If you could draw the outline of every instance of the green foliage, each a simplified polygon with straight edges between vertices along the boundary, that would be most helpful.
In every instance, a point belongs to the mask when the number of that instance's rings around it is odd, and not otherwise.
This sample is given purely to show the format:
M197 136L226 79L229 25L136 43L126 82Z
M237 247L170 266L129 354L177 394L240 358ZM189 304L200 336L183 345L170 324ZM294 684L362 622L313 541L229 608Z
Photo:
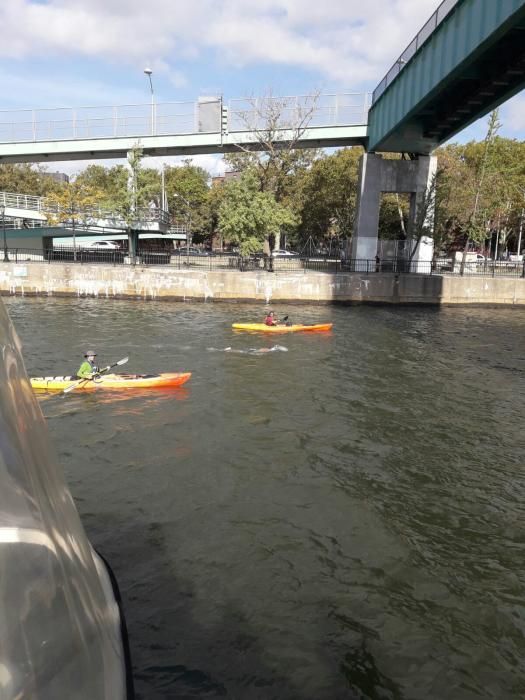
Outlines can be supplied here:
M218 213L220 231L227 239L239 245L241 255L245 255L262 250L264 242L272 236L277 236L283 227L292 226L296 223L296 219L292 211L287 207L277 202L275 198L270 192L260 192L257 174L252 170L248 170L242 177L225 185L223 194Z
M46 168L40 166L28 164L0 164L0 191L40 196L44 196L51 192L60 190L63 184L55 181L48 173Z
M497 130L499 126L497 111L489 116L486 139L480 142L473 141L463 145L451 144L436 151L440 168L436 196L436 212L434 236L436 248L463 248L468 241L481 248L495 235L502 235L507 247L512 250L516 249L521 210L525 205L525 143L497 136Z
M102 191L90 185L75 180L63 185L60 190L55 191L48 194L45 201L47 206L54 211L48 215L48 219L51 224L55 224L63 222L70 222L79 224L83 224L89 213L94 207L98 207L103 196Z
M123 165L117 165L109 168L96 164L91 164L81 173L76 177L76 183L85 185L99 191L101 194L100 206L109 210L118 210L124 206L128 199L128 186L129 170Z
M347 148L319 159L297 176L299 186L293 193L294 207L300 211L301 221L297 234L298 243L304 243L310 238L317 242L325 242L331 237L350 238L355 214L357 198L359 159L363 152L361 148Z
M409 209L409 202L407 196L388 193L381 196L379 219L379 237L384 240L402 240L406 238L406 231L408 223Z
M170 214L173 222L187 222L191 217L191 228L194 235L206 237L212 233L212 216L210 200L209 175L203 168L192 165L190 160L186 160L182 167L165 167L165 184Z

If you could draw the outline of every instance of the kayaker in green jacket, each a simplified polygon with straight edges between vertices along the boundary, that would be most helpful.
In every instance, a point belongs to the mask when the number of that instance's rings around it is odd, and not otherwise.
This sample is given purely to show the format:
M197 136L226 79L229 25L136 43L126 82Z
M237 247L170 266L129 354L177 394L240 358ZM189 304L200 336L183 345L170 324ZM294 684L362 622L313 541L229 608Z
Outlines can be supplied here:
M99 368L95 363L96 352L89 350L84 355L85 359L77 372L77 376L82 379L91 379L99 372Z

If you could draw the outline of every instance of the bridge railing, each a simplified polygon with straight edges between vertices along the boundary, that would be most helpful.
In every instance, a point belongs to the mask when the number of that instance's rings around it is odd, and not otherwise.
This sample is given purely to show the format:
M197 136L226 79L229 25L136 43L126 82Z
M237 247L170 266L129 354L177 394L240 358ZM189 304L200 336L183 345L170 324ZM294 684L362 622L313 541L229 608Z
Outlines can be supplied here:
M403 69L408 62L427 40L441 23L456 6L459 0L443 0L437 9L396 61L372 93L372 105L381 96L386 89Z
M142 207L137 208L135 212L124 215L122 211L105 209L100 207L91 207L72 209L54 204L47 204L43 203L41 211L45 214L58 217L64 222L75 220L78 221L102 220L126 227L126 220L139 221L143 223L159 223L165 225L169 224L169 213L164 210L156 208Z
M41 212L43 198L38 196L29 195L5 192L0 192L0 207L12 208L35 211Z
M228 131L233 132L247 131L267 128L269 123L277 128L287 129L303 125L309 127L338 126L343 125L353 126L366 124L371 97L370 93L340 93L334 94L288 96L272 96L248 98L238 98L230 100L228 107Z
M0 111L0 142L33 142L55 140L71 140L162 135L177 133L192 133L195 128L196 116L195 103L191 102L86 107L37 109Z
M2 219L0 214L0 230L5 226L5 230L18 230L25 229L40 228L46 225L45 221L35 220L30 220L23 218L7 218L6 216L5 223Z
M121 227L127 228L126 219L150 224L155 223L168 226L170 219L169 212L157 207L138 207L133 214L124 215L122 211L93 206L89 207L68 208L48 200L44 197L5 192L0 192L0 207L36 212L55 218L59 218L62 223L74 220L76 221L103 220L117 224Z
M262 107L282 102L281 128L286 128L297 116L301 109L311 109L309 126L362 125L367 123L367 112L370 105L370 95L363 93L320 94L316 99L311 96L296 96L280 98L233 99L227 104L219 97L200 98L195 102L170 102L104 106L88 106L76 108L55 108L12 110L0 110L0 143L10 143L114 138L125 137L137 138L150 136L181 135L199 133L219 133L223 127L223 104L228 107L228 130L239 131L246 130L242 123L241 114L245 123L259 123Z

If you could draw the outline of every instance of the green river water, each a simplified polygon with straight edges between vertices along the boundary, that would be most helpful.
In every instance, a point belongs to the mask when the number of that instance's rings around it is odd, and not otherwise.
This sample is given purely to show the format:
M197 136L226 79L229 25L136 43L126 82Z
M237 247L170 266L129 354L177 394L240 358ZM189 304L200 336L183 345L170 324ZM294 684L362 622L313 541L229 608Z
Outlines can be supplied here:
M11 298L4 300L21 339L29 375L74 373L87 346L95 346L102 366L129 354L131 372L192 371L191 381L182 389L131 394L75 392L38 398L89 538L113 567L121 587L128 623L137 693L140 699L209 698L303 700L365 699L378 700L516 700L525 697L525 431L523 413L525 390L525 312L516 310L295 306L275 309L298 322L333 321L335 330L328 334L265 336L232 333L231 322L262 319L262 305ZM262 354L229 351L269 348L286 347Z

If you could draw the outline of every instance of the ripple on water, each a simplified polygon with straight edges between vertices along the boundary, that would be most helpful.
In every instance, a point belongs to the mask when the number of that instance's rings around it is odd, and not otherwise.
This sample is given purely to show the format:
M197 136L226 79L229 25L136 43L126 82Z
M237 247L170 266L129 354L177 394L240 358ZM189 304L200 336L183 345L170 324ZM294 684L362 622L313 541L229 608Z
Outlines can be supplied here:
M300 699L368 698L516 700L525 696L525 591L523 522L525 507L523 408L524 314L509 310L296 307L293 316L305 322L334 321L334 332L317 336L289 334L285 351L250 355L250 349L271 349L275 339L231 334L231 322L260 319L263 306L17 298L5 300L22 340L29 374L74 373L87 344L96 346L102 364L129 354L128 371L192 371L192 379L182 392L70 394L39 399L90 538L114 566L124 594L139 698L218 697ZM243 352L210 352L208 348L230 348Z

